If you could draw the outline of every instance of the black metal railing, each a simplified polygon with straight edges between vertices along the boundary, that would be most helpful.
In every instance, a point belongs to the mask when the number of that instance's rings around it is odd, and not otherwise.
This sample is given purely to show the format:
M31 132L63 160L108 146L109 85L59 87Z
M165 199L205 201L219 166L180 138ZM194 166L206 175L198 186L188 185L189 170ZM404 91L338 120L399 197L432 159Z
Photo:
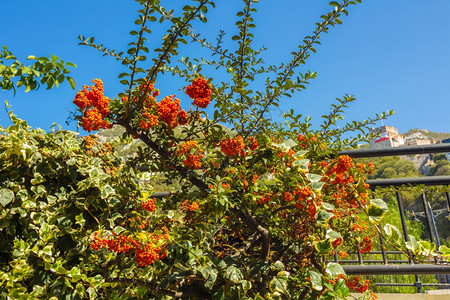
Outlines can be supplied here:
M381 251L372 251L364 256L359 252L350 254L349 259L341 260L335 255L335 261L340 263L348 275L363 275L375 279L375 287L414 287L417 292L423 292L423 287L444 288L450 288L450 265L443 259L438 256L432 261L419 265L411 254L405 254L399 251L386 251L383 238L380 234ZM401 223L401 229L406 243L409 241L409 235L405 210L400 192L402 186L450 186L450 176L431 176L423 177L386 179L366 180L371 189L395 187L394 193ZM354 158L362 158L437 153L450 152L450 144L437 144L433 145L396 147L398 148L353 150L341 151L339 155L348 155ZM429 241L433 242L439 250L440 242L435 219L435 214L429 202L426 192L422 191L420 195L423 213L416 213L413 217L417 220L418 215L424 217L426 230ZM447 209L440 209L439 214L446 210L450 215L450 194L445 192ZM405 280L404 275L410 276ZM403 276L399 281L398 276Z

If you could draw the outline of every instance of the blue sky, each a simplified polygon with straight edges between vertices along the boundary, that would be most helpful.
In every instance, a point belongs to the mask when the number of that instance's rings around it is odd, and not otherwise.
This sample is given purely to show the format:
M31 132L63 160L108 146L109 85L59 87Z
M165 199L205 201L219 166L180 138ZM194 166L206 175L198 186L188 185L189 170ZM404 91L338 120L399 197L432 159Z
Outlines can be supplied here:
M449 132L450 96L449 90L450 68L450 19L447 15L450 10L450 1L444 0L421 1L417 0L371 0L350 8L348 17L343 17L343 25L331 28L328 34L322 37L322 45L317 47L318 52L309 59L304 70L318 71L318 78L312 81L307 90L284 102L280 109L271 112L276 120L286 108L293 108L298 112L312 117L315 124L319 122L320 116L327 113L330 105L336 97L341 97L346 93L355 95L358 100L351 105L346 115L346 121L359 120L393 108L397 113L386 122L404 132L412 128L424 128L439 132ZM53 122L61 124L64 128L75 130L75 124L65 125L70 110L75 110L72 100L77 90L95 78L102 78L107 96L114 97L122 88L116 76L123 71L120 64L110 57L104 57L92 48L78 45L77 35L94 36L97 42L118 50L126 50L127 45L132 39L127 33L136 28L134 21L138 7L133 0L68 0L64 1L52 0L0 0L0 45L5 45L24 63L27 55L48 56L52 53L79 66L71 73L77 84L75 92L66 84L57 89L33 91L26 94L20 89L14 97L13 92L5 91L0 92L0 101L8 100L15 114L28 121L30 125L48 130ZM276 63L288 60L301 38L311 33L320 16L329 10L328 1L316 0L299 0L267 1L262 0L257 5L258 13L254 16L257 27L255 31L255 48L263 45L268 49L265 56L266 63ZM208 14L208 26L200 25L198 31L214 38L221 28L226 31L228 40L235 32L235 13L242 2L237 0L218 1L216 9ZM182 86L180 81L162 80L156 84L163 94L171 94ZM157 45L163 33L156 30L149 38L149 47ZM4 109L0 109L0 126L8 125L9 121ZM198 54L198 48L190 45L183 53L190 55ZM178 90L177 95L186 101L185 109L191 102ZM179 0L167 0L167 5L176 4Z

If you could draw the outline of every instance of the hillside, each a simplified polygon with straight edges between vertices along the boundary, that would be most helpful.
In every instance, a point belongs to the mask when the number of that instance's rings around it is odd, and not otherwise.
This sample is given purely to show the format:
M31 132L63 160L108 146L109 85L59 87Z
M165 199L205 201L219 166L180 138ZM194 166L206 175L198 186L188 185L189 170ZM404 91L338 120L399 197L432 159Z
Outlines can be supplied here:
M430 140L435 141L433 142L441 141L439 140L450 138L450 133L441 133L430 131L426 129L410 129L409 131L403 134L402 134L405 140L415 139Z

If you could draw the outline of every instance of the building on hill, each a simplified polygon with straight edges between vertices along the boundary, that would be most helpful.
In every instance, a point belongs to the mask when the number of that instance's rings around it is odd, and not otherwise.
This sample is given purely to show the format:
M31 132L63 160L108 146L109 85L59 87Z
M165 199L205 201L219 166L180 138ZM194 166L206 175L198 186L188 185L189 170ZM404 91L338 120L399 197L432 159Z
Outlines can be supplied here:
M404 138L405 140L405 144L409 146L416 146L434 144L438 141L437 140L430 136L429 131L425 129L421 129L423 130L410 130L407 134L406 133Z
M408 146L413 146L426 145L433 144L433 141L429 139L410 139L412 140L408 140L407 143Z
M403 136L399 134L397 129L391 126L384 125L380 127L371 129L370 132L380 136L371 141L370 146L372 148L378 149L396 147L404 145L405 143Z

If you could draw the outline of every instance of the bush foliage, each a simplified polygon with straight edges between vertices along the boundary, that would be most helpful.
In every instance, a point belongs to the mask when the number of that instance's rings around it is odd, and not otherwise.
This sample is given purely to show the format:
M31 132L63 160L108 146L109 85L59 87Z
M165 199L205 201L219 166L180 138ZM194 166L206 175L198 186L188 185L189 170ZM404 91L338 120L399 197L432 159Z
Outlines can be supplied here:
M255 50L252 46L256 1L244 0L236 24L238 33L232 37L236 49L230 50L222 48L223 33L216 44L209 43L193 30L194 21L207 22L206 15L215 3L207 0L187 1L178 14L155 1L138 0L142 7L135 22L138 28L130 33L135 39L124 52L116 52L94 43L94 38L80 37L81 44L93 47L121 62L129 71L118 75L125 90L113 99L104 94L103 83L97 78L73 97L78 110L77 119L87 132L121 125L126 132L116 142L119 148L137 138L145 145L124 160L119 158L114 145L100 143L91 136L81 137L64 130L49 133L29 128L26 123L10 113L13 125L2 129L0 149L1 256L0 293L3 297L22 299L48 298L165 299L177 298L206 299L317 299L346 298L351 291L362 292L364 298L369 298L368 283L356 277L347 277L341 266L328 260L334 253L344 256L348 250L369 252L380 230L378 226L389 207L380 199L369 199L365 178L372 170L370 166L354 163L348 156L337 156L337 151L367 138L364 132L376 121L386 117L389 113L339 126L344 110L354 97L347 95L336 101L318 129L312 129L308 118L291 111L284 113L284 123L275 123L266 114L283 99L303 90L315 74L302 68L322 35L331 27L341 23L348 6L360 1L330 2L332 9L322 17L311 35L303 39L289 61L273 66L266 65L260 57L265 49ZM159 95L157 84L163 73L184 78L188 84L180 100L173 95ZM180 58L181 47L189 40L211 51L211 58ZM418 253L433 248L415 240L408 245L403 244L396 227L385 225L385 237ZM168 28L161 45L152 52L145 46L152 27L159 21ZM153 177L164 178L166 185L178 187L161 198L153 196ZM215 70L207 77L210 66L229 76L229 82L214 82ZM341 138L342 134L356 131L363 132L354 138ZM182 110L181 101L193 101L191 110ZM252 84L261 77L265 84L262 90ZM215 106L210 116L204 111L207 106Z

